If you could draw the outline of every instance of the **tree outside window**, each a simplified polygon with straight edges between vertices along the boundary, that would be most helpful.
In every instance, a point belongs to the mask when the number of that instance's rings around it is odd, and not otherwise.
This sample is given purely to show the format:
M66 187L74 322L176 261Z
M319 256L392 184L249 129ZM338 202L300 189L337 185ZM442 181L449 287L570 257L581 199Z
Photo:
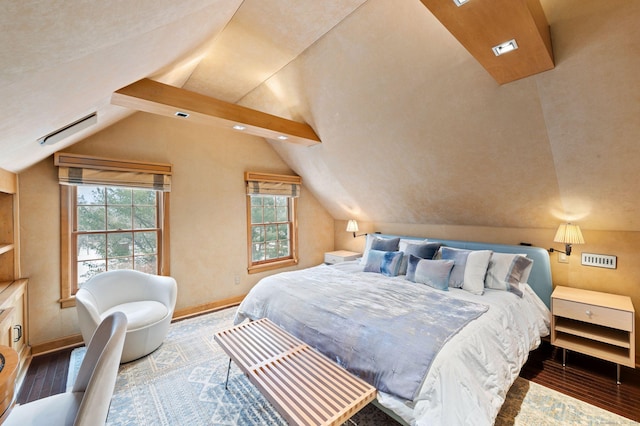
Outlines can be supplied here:
M247 200L247 233L248 255L248 273L254 273L298 264L297 237L297 200L300 194L301 180L300 176L281 175L253 172L245 172L245 176Z
M76 274L76 290L91 277L100 272L117 269L133 269L154 274L158 274L158 246L160 227L158 211L158 190L133 189L104 186L85 186L76 186L75 229L72 236L76 250Z
M289 197L280 196L251 195L251 229L252 251L252 260L254 263L291 258L291 229L292 225L290 203Z

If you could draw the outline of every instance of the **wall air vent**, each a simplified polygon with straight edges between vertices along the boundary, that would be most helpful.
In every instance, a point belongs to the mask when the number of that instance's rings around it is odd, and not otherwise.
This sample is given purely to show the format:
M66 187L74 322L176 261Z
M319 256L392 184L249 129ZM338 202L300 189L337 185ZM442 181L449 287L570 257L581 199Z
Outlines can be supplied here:
M52 145L68 137L97 123L97 112L95 112L49 134L39 139L38 142L41 145Z

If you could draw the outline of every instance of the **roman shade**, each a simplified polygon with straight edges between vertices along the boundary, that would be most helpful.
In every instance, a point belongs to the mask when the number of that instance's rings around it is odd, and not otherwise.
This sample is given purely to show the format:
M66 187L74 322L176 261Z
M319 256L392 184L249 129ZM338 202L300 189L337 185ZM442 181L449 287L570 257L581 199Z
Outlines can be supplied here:
M247 191L247 195L261 195L286 196L296 198L300 196L301 182L301 178L297 176L273 174L246 172L245 177Z
M171 185L172 166L168 164L139 162L126 160L118 160L64 153L56 153L54 157L54 163L58 168L59 184L64 185L104 185L143 189L151 189L170 193Z

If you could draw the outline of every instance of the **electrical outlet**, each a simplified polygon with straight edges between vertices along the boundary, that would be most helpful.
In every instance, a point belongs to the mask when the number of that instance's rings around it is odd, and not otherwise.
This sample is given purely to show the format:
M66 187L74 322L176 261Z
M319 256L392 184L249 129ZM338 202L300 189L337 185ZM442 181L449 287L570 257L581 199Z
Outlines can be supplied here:
M562 253L558 252L558 262L561 263L569 263L567 255L564 253Z
M240 276L237 274L235 274L234 277L234 283L235 285L239 285L240 283Z

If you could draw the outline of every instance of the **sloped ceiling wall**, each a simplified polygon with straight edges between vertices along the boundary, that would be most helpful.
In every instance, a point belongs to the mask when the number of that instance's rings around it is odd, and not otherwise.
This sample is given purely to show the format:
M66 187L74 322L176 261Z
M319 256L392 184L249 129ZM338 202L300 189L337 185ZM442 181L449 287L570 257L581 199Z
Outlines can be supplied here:
M639 44L640 3L621 1L543 1L551 28L556 64L556 69L499 87L441 25L419 3L381 0L368 2L304 54L241 101L258 109L279 106L279 112L311 122L324 144L305 149L276 142L271 143L336 218L398 223L458 224L482 226L555 228L560 221L575 221L587 229L640 231L639 206L640 115Z
M160 75L163 82L181 86L202 58L210 43L234 15L243 0L187 0L179 2L163 0L56 2L52 4L34 0L16 2L4 1L0 15L0 149L0 167L13 171L20 171L55 152L129 115L132 111L110 105L111 94L116 90L143 77ZM36 140L94 111L98 111L98 125L56 145L40 147Z
M86 132L52 147L39 147L34 140L98 108L100 124L93 132L132 112L108 105L110 93L145 76L228 101L311 124L324 143L308 149L272 141L272 145L336 219L354 218L378 222L555 228L561 220L574 220L586 229L638 231L637 207L640 201L637 166L640 155L640 82L634 74L640 67L640 2L621 0L542 0L550 24L556 64L556 69L500 87L418 0L357 0L333 2L310 0L192 0L177 4L163 0L137 0L120 7L112 3L90 2L43 11L40 2L10 2L2 16L0 85L0 166L17 172L86 136Z

